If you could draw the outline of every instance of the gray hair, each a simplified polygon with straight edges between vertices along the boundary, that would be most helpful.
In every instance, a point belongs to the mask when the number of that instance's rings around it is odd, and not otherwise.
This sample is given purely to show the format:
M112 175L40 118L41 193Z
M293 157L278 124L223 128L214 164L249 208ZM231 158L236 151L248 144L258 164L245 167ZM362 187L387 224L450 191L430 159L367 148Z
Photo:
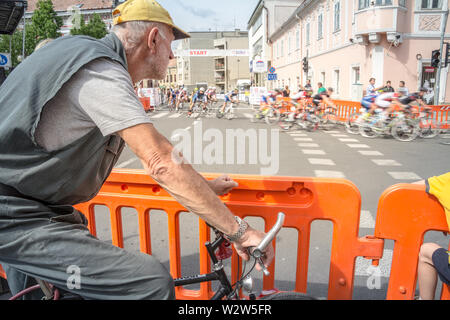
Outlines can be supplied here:
M164 38L165 38L164 31L164 23L145 21L129 21L120 24L114 25L111 30L111 32L115 33L117 37L121 40L127 53L134 50L137 46L141 43L142 39L148 30L152 28L157 27Z

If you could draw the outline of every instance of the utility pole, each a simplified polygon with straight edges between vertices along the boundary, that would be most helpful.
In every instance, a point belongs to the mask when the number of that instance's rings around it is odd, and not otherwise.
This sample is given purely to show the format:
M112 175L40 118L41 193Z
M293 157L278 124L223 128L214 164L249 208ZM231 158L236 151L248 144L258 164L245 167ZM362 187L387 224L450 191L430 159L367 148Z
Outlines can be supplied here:
M444 15L441 26L441 30L440 49L440 60L439 64L435 81L434 99L433 103L438 106L439 102L440 80L441 73L441 69L443 58L446 56L443 54L444 40L445 33L449 12L448 8L444 14Z

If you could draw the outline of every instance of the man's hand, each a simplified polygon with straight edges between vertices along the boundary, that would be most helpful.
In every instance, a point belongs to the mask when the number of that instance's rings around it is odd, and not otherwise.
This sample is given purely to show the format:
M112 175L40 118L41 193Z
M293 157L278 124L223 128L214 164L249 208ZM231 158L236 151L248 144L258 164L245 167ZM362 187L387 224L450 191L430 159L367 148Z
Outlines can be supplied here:
M250 258L247 248L251 247L255 247L259 245L265 236L266 234L262 232L252 228L249 226L247 230L239 241L233 243L237 253L240 257L246 261L248 261ZM262 258L263 263L266 268L270 265L274 257L274 252L272 244L269 244L264 252L265 254ZM259 264L255 264L258 271L263 270Z
M209 181L208 182L212 190L218 195L222 195L227 193L232 189L238 186L238 183L233 180L228 176L227 175L223 175L213 180Z

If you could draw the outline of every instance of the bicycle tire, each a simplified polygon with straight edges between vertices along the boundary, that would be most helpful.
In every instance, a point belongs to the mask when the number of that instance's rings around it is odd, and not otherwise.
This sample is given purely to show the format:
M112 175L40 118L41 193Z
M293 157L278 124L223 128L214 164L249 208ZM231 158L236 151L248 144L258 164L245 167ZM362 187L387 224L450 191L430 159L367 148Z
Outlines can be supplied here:
M355 135L359 134L359 123L357 123L360 113L355 112L350 115L348 119L345 123L345 127L347 132Z
M271 109L265 116L265 122L269 125L271 125L279 121L280 117L280 113L279 110L275 109Z
M437 136L440 132L441 130L438 125L434 119L420 119L419 124L420 129L419 130L419 136L426 139L433 138Z
M319 300L316 298L303 293L297 292L292 292L294 291L290 292L279 292L275 293L259 298L259 300Z
M335 129L337 126L337 116L333 113L327 113L329 114L325 114L321 121L323 129L326 130L326 131Z
M392 135L396 140L404 142L408 142L412 141L418 137L419 133L419 129L417 125L414 121L407 119L402 120L404 121L397 121L393 124L391 132Z

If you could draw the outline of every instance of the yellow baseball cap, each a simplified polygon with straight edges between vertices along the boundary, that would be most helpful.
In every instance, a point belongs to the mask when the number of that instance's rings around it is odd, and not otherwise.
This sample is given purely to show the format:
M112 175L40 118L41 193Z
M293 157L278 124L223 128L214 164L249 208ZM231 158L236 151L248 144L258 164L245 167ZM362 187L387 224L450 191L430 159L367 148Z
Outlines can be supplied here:
M113 15L113 26L128 21L150 21L163 23L168 25L173 28L173 32L176 40L190 37L190 35L178 27L174 25L173 21L168 12L155 0L128 0L121 4L114 9L112 13Z

